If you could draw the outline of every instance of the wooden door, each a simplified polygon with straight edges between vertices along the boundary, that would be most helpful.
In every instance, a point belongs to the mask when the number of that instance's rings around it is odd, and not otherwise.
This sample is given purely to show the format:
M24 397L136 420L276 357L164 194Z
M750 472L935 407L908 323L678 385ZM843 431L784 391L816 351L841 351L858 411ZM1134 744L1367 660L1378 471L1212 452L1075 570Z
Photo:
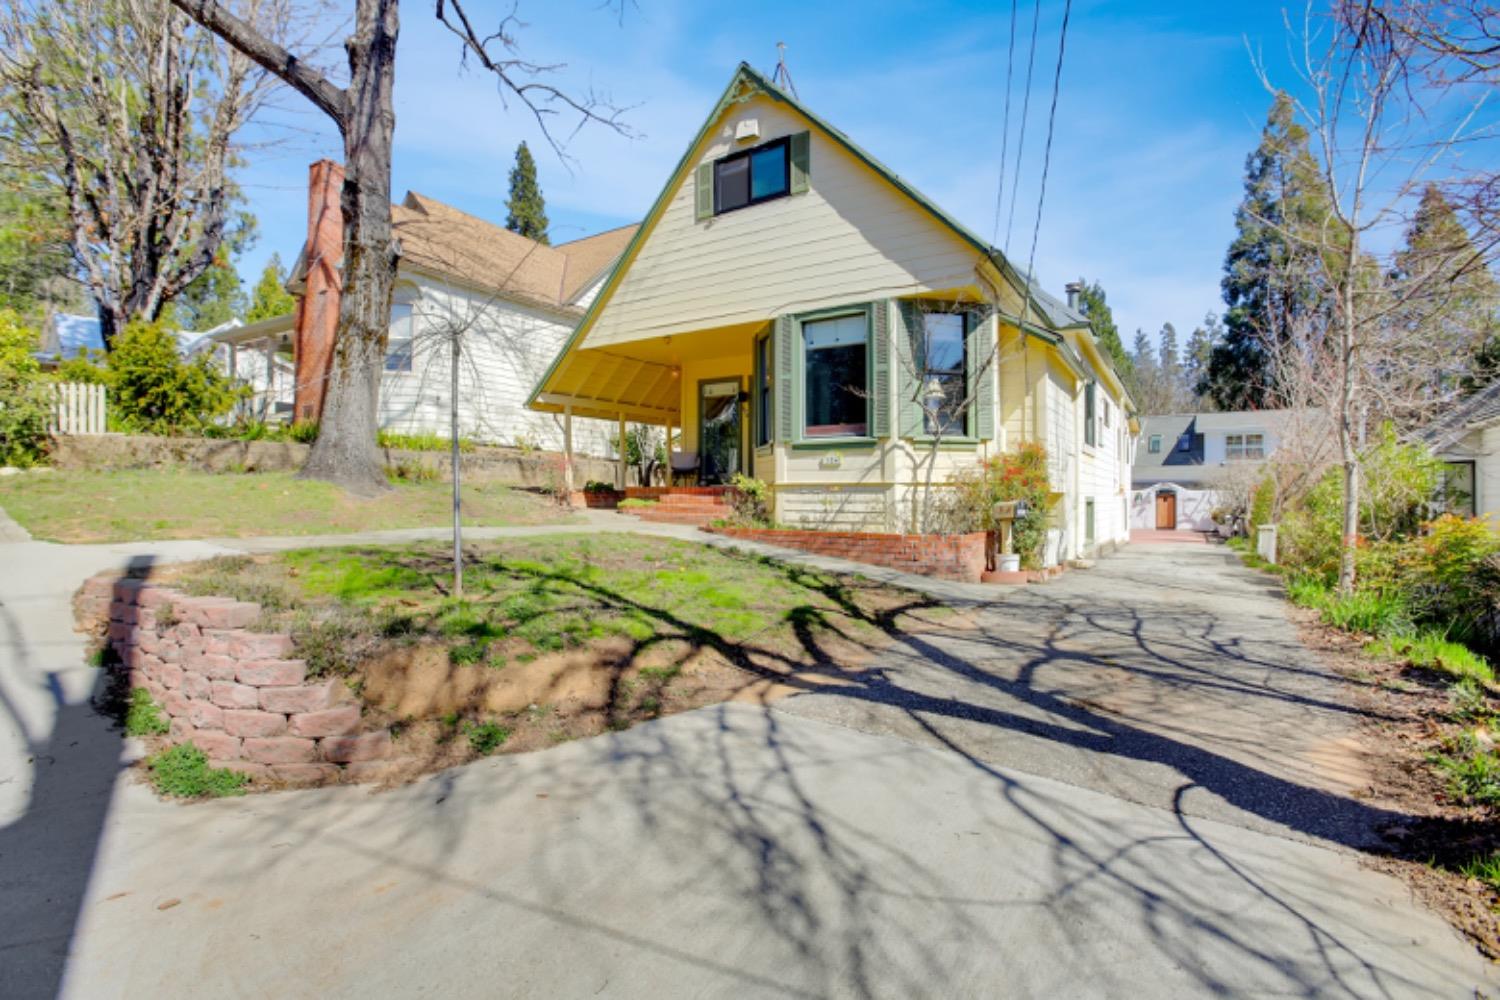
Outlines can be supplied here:
M1172 492L1157 492L1156 497L1156 529L1161 530L1175 530L1177 525L1176 493Z

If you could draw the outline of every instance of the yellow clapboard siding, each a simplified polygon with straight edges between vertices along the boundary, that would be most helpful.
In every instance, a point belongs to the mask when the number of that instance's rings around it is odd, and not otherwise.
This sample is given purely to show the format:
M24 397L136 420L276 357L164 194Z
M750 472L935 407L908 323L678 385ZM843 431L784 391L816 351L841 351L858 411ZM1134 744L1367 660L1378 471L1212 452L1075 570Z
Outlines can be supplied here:
M694 217L694 173L688 174L630 264L612 298L587 334L584 347L599 347L705 327L772 317L779 313L858 301L880 293L900 294L973 285L978 254L956 235L934 225L924 211L840 146L812 129L810 191L698 222ZM758 119L762 142L813 128L792 109L762 96L730 106L694 161L709 162L732 151L734 124L746 118Z

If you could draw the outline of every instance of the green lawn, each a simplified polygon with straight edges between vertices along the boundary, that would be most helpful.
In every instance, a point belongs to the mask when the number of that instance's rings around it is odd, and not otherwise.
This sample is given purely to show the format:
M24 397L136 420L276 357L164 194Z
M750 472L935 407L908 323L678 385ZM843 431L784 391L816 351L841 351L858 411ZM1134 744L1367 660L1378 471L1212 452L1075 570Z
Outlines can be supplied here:
M58 472L0 478L0 507L39 539L71 543L180 538L306 535L417 527L442 527L451 523L451 485L441 482L400 482L379 498L359 500L326 483L300 480L288 473L224 474L172 471ZM573 517L541 496L496 485L477 485L464 488L465 524L493 526L562 523Z
M727 699L772 697L825 684L859 684L859 670L899 631L924 627L948 613L924 596L853 576L822 573L742 553L663 538L571 534L497 540L466 546L463 599L451 596L451 554L440 544L305 549L248 557L228 557L171 568L164 579L190 592L233 597L262 604L262 627L288 630L313 676L339 676L365 701L366 718L399 734L401 753L418 771L445 767L494 752L537 749Z

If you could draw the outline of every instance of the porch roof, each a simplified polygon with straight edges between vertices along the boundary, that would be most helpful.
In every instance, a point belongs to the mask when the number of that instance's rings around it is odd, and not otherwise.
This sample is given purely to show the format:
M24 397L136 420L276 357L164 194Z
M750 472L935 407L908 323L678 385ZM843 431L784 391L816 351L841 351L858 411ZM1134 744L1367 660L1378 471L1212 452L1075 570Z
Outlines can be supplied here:
M614 419L621 416L637 422L656 424L676 423L679 419L679 369L675 366L615 352L595 349L569 352L551 375L546 385L532 397L531 409L559 413L570 409L575 416Z

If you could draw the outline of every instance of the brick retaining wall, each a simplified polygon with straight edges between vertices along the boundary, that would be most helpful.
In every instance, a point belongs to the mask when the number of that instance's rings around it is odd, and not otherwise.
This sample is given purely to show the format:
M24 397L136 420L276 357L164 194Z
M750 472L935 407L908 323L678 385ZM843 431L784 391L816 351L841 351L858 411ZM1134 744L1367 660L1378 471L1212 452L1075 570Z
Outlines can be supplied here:
M144 687L170 719L169 743L195 743L214 765L289 784L314 784L382 777L394 763L389 729L363 730L360 703L338 678L308 678L305 661L294 659L291 636L250 630L261 614L260 605L216 597L194 597L144 579L100 575L86 581L76 600L80 621L103 634L133 688Z
M806 530L708 527L703 531L875 565L910 573L966 582L978 582L986 564L986 536L984 532L955 535L873 533Z

